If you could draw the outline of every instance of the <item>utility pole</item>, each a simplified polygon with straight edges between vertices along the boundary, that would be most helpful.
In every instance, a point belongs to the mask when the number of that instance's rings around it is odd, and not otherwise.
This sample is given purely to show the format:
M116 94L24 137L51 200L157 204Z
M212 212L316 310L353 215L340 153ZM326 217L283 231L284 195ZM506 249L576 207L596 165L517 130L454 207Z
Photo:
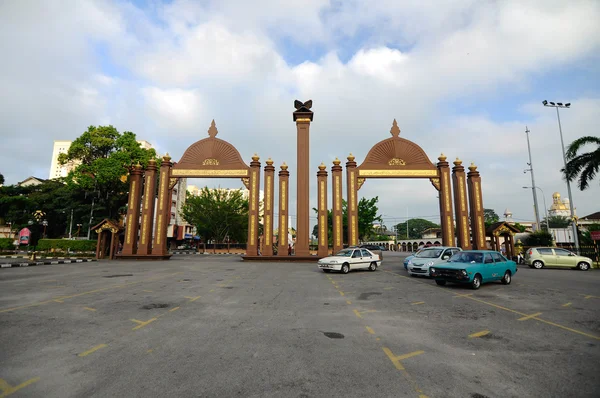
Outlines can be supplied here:
M91 227L93 219L94 204L95 196L92 199L92 204L91 208L89 224L88 227L87 240L90 240L91 236Z
M537 194L534 176L534 172L532 162L530 144L529 135L530 131L527 126L525 131L527 138L528 149L529 157L529 162L528 164L530 168L525 171L531 172L532 188L533 197L534 203L534 208L537 228L540 230L541 226L539 215L539 210L537 198Z

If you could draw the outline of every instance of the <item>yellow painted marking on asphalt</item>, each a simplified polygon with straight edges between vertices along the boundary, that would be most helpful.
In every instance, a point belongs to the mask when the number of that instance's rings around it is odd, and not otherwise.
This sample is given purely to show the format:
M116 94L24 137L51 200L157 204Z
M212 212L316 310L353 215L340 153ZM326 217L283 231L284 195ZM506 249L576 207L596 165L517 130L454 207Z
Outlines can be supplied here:
M380 341L380 338L376 338L376 341Z
M456 294L455 297L469 297L473 295L474 294L471 293L467 294Z
M183 272L177 272L157 277L151 278L140 281L126 283L126 284L107 287L84 292L67 296L62 296L52 299L36 303L15 307L3 309L0 310L0 313L8 312L17 310L27 308L38 306L46 304L53 302L61 302L60 300L68 299L82 296L100 292L112 289L133 285L164 278L182 273Z
M90 307L83 307L84 309L90 311L94 312L98 310L95 309Z
M339 291L340 295L343 296L345 295L343 291Z
M583 298L587 299L594 298L599 298L598 296L590 295L587 295Z
M347 305L348 304L352 304L350 300L346 300Z
M597 336L568 327L549 321L542 319L538 317L533 318L534 319L540 322L550 325L584 336L597 340L600 340L600 336ZM469 295L459 295L459 296L491 306L497 308L520 315L525 316L529 315L518 311L517 311L495 304L473 297ZM409 279L417 283L427 284L423 282L415 280L411 278L400 275L394 272L384 270L384 271L402 278ZM430 287L434 288L433 286Z
M214 289L212 289L208 292L214 292Z
M55 299L52 301L59 303L64 303L64 301L63 300Z
M18 385L13 387L9 383L2 379L0 379L0 390L3 392L0 394L0 398L3 398L8 396L19 390L23 389L23 388L40 380L40 379L41 378L37 377L26 381Z
M152 353L153 351L153 349L149 349L148 351L147 349L147 353Z
M359 311L355 309L353 311L357 317L362 318L362 317Z
M186 296L185 298L189 299L190 302L196 301L197 299L201 298L201 296L193 297Z
M416 305L423 304L426 302L422 301L418 301L420 302L414 302L410 304L412 305Z
M392 351L388 348L386 347L382 347L384 352L385 352L388 357L396 367L399 370L406 370L400 361L419 355L423 354L425 352L423 351L417 351L410 353L398 356L395 356Z
M537 317L543 313L539 312L534 314L523 316L523 317L518 319L518 321L522 321Z
M475 338L479 337L484 336L490 333L488 330L484 330L484 331L477 332L469 335L468 337L471 338Z
M131 321L138 323L138 326L135 327L131 330L136 330L146 326L152 322L156 321L158 318L159 317L154 317L149 320L144 322L139 320L131 319Z
M374 330L368 326L366 326L367 331L371 334L375 334Z
M567 303L562 305L562 307L566 307L571 306L572 303L570 302Z
M169 310L169 312L173 312L179 309L180 309L179 305L178 307L175 307Z
M101 344L99 345L94 347L87 351L78 354L79 357L84 357L98 350L107 346L106 344Z

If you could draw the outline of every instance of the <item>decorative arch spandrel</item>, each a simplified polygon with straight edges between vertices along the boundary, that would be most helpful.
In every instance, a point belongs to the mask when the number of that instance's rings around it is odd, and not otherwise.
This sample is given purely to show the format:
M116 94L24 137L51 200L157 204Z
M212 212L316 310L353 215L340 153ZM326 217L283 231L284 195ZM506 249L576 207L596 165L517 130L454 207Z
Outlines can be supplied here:
M198 141L190 146L184 153L180 161L174 165L171 174L174 177L237 177L244 178L249 175L249 167L243 160L237 149L231 144L223 140L215 137L218 133L216 126L213 120L208 131L209 137Z

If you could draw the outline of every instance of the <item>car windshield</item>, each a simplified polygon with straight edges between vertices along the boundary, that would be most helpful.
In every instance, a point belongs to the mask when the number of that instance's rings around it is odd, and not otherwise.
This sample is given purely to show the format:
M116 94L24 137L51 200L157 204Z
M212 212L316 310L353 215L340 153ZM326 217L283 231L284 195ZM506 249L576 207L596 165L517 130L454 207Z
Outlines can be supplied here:
M464 263L482 263L483 261L483 255L482 253L460 252L452 256L449 260L449 262Z
M441 254L443 250L439 249L426 249L416 254L415 257L422 258L438 258Z
M353 250L349 249L345 249L340 251L336 254L336 256L343 257L351 257Z

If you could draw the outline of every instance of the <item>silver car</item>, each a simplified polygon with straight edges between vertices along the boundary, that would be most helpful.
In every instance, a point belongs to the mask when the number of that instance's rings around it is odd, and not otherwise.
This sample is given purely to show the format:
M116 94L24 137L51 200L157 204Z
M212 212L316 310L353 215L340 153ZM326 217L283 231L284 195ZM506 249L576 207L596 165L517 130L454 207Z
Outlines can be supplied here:
M429 270L431 266L437 265L441 263L444 263L457 252L462 251L459 247L455 247L436 246L424 249L414 256L408 263L407 271L412 276L430 276Z

